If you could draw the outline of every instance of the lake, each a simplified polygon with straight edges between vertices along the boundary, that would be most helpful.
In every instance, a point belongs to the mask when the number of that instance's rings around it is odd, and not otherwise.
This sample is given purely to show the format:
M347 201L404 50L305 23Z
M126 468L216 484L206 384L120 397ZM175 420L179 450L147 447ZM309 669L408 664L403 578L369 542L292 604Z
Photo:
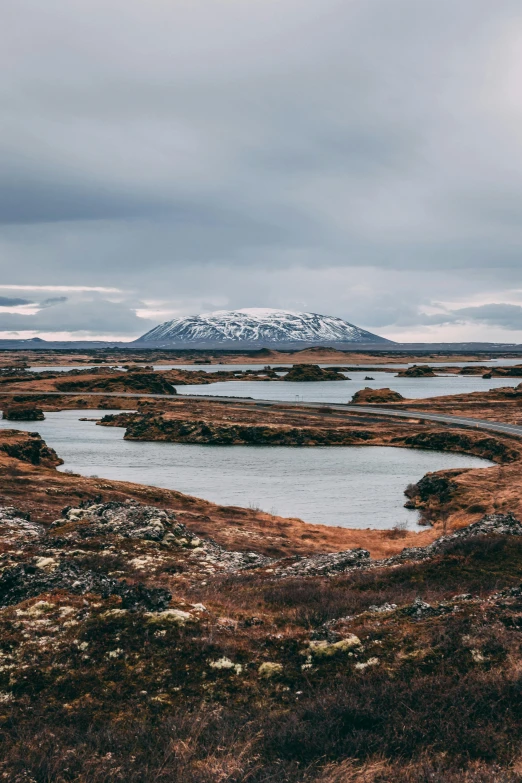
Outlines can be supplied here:
M178 394L188 394L245 397L260 399L292 401L348 403L355 392L366 387L377 389L386 387L399 392L406 398L417 399L426 397L443 396L467 393L509 386L517 386L522 380L521 378L498 378L484 379L478 376L447 375L425 378L396 377L390 373L378 372L371 372L372 381L365 380L366 372L349 372L350 380L342 381L302 382L256 381L225 381L207 385L176 386Z
M409 483L419 480L425 473L446 468L487 467L491 462L466 455L385 447L340 447L306 448L231 446L227 447L164 443L123 441L124 429L97 426L92 422L79 421L81 417L101 417L111 411L67 411L47 413L43 422L11 422L0 419L0 429L18 429L38 432L66 463L58 469L109 479L128 481L176 490L221 504L254 507L283 517L298 517L308 522L354 528L388 529L403 523L411 529L417 529L417 511L404 509L404 490Z

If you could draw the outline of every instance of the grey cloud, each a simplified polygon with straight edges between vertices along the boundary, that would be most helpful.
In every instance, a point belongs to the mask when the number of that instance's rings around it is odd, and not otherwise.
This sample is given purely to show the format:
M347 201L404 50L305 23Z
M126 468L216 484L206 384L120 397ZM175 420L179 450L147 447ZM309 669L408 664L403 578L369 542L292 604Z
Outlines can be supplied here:
M0 296L0 307L11 307L25 305L33 303L31 301L26 299L15 297L10 297Z
M134 293L173 300L182 310L215 300L222 306L278 305L333 312L368 327L457 325L464 320L487 323L469 313L422 315L431 300L449 301L458 291L461 302L493 291L500 301L510 288L521 287L522 222L516 218L522 192L522 143L518 129L518 38L522 33L518 0L425 0L325 1L281 0L276 4L253 0L248 5L206 0L145 4L138 0L91 0L88 17L60 0L9 2L0 33L0 85L3 113L0 167L0 257L4 282L33 284L54 283L118 286L131 291L119 310L96 316L97 302L86 303L77 322L59 305L33 318L49 331L52 318L62 325L84 322L101 332L121 318L121 333L132 333Z
M65 302L69 299L64 296L60 297L53 297L47 298L40 303L40 307L51 307L58 304Z
M427 314L416 308L401 308L399 303L395 309L379 311L380 325L387 326L407 327L416 325L427 326L473 323L477 323L501 328L507 330L522 330L522 306L503 303L492 303L478 306L462 308L431 314Z
M156 324L154 321L136 316L135 311L123 303L113 302L100 298L70 301L63 301L52 307L44 308L34 315L26 315L15 313L0 313L0 331L10 331L73 332L81 331L95 335L113 333L131 337L140 335Z
M522 307L517 305L501 303L493 303L474 307L462 308L453 312L457 317L468 320L480 322L489 325L502 327L507 330L522 330Z

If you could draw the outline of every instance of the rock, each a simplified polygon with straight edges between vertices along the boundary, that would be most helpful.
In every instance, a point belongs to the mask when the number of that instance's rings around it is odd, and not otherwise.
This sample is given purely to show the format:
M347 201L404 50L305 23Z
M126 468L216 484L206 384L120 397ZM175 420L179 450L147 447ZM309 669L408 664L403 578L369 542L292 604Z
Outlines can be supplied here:
M219 617L216 622L218 626L232 631L236 629L238 625L238 621L232 618L226 617Z
M79 523L77 527L63 534L66 539L87 538L110 535L155 541L169 547L179 547L191 550L191 556L195 559L200 558L218 570L230 572L267 566L273 563L273 559L251 552L237 552L226 550L211 539L203 539L193 534L181 523L177 522L176 515L170 511L140 504L134 501L112 502L92 504L77 508L65 508L62 512L63 518L52 523L52 529L63 527L69 522Z
M380 561L380 565L395 565L402 562L428 559L441 553L454 543L481 536L492 535L505 535L522 536L522 523L511 514L492 514L485 516L480 520L443 537L424 547L412 547L403 549L401 553L385 560Z
M269 572L277 577L286 578L309 576L327 576L354 570L386 567L399 565L411 561L420 561L429 559L443 553L446 548L458 541L485 535L507 535L522 536L522 524L511 514L487 515L480 520L451 534L442 537L424 547L407 547L398 554L382 560L373 560L367 550L361 549L348 550L344 552L314 555L309 557L303 557L293 561L289 558L274 562ZM390 611L396 608L393 604L384 604L383 607L370 607L369 611ZM334 620L324 624L326 628L340 621Z
M433 370L433 368L427 365L412 365L414 366L402 370L398 372L397 377L435 377L435 373Z
M5 538L10 543L26 541L32 542L45 536L45 528L41 525L30 521L30 515L23 512L13 507L0 507L0 538Z
M63 463L54 450L46 444L37 432L23 432L15 430L0 430L0 451L15 459L35 465L42 465L48 467L55 467Z
M461 432L443 431L428 431L419 433L415 435L399 439L403 445L409 447L440 451L450 451L471 454L501 463L508 463L520 459L519 452L511 448L505 443L492 436L478 436L474 434L465 434Z
M172 395L176 394L175 388L158 372L119 372L108 374L106 368L102 368L105 377L89 378L78 380L63 380L56 383L57 391L72 392L91 391L124 392L158 394ZM90 370L88 374L93 374Z
M494 367L488 370L482 377L522 377L522 365L515 365L507 367Z
M409 499L405 504L406 508L416 509L423 508L430 504L434 503L438 506L446 503L450 500L457 488L455 482L447 475L442 475L440 473L428 473L415 484L411 484L405 489L404 493ZM452 475L458 475L460 471L456 471ZM419 524L423 524L420 520Z
M284 560L274 572L279 575L290 576L304 576L329 575L368 566L370 555L369 551L358 547L357 549L347 550L335 553L313 555L309 557L302 558L296 562L286 565Z
M283 673L283 665L279 663L273 662L264 662L259 666L258 671L259 676L265 679L270 679L279 676Z
M356 392L351 399L351 404L377 404L395 402L399 402L405 399L401 394L388 388L378 389L372 389L368 387Z
M131 502L111 502L104 504L96 504L90 505L85 508L70 508L65 511L65 520L74 522L79 521L91 523L81 533L86 537L111 534L118 535L127 538L133 538L156 541L162 541L168 528L170 528L170 535L174 538L179 538L186 532L184 527L177 524L175 515L171 512L163 511L153 506L146 506ZM57 527L65 523L61 520L57 520L53 525Z
M367 611L380 613L393 611L397 608L396 604L385 603L379 606L375 605L371 605Z
M348 380L340 373L338 368L331 367L327 368L322 368L318 365L308 364L296 364L285 375L282 380L292 382L306 382L329 381L333 380L338 381L343 381Z
M404 607L400 610L401 614L418 619L425 619L429 617L440 615L441 611L433 607L428 603L417 597L411 605Z
M20 421L41 421L45 419L44 413L41 409L27 405L18 405L9 407L3 411L2 418L7 420Z
M124 437L128 440L157 441L212 445L310 446L351 445L366 439L366 435L353 430L330 429L318 427L295 427L284 425L255 425L222 423L216 424L202 419L182 420L166 418L160 415L148 414L128 414L119 419L119 423L127 428ZM102 424L107 423L102 419ZM116 423L113 419L112 426Z
M9 606L40 594L59 590L81 595L92 592L100 595L104 598L114 595L120 597L122 608L133 610L143 609L159 611L166 609L172 597L169 591L162 588L150 588L141 583L132 584L109 577L104 574L87 569L82 569L77 563L69 561L61 561L57 567L49 573L29 564L20 564L4 570L0 576L0 606Z

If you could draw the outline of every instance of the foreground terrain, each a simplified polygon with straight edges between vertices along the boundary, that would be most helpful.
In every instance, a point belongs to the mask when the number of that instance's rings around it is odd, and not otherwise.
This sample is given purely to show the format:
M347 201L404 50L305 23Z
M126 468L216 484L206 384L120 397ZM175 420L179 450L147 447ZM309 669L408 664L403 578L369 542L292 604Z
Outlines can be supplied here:
M168 781L195 783L485 783L522 782L522 681L521 677L522 581L522 445L517 437L416 420L415 409L519 423L522 390L505 390L424 400L387 399L383 389L374 404L413 411L410 418L395 421L378 415L281 404L267 409L248 401L188 400L167 393L164 399L135 398L136 411L107 417L99 425L124 427L125 438L196 443L272 443L306 447L316 445L380 445L458 451L490 458L493 467L436 472L406 489L407 503L418 508L427 527L421 533L333 528L212 503L168 490L59 472L60 457L35 433L0 430L0 777L18 783L88 783ZM93 406L83 387L68 393L72 396L48 396L57 379L40 379L37 398L7 384L0 386L0 407L37 408L43 411ZM96 397L96 407L129 409L129 398ZM65 380L95 382L121 374L87 374Z
M0 774L12 781L229 781L337 783L344 781L512 782L522 780L520 667L522 524L510 514L497 514L437 539L432 529L416 538L417 548L406 548L401 532L380 533L389 551L375 556L362 546L319 548L313 534L298 554L280 540L269 548L261 535L241 547L234 531L226 545L228 525L237 532L237 510L217 507L167 491L56 473L59 458L35 435L4 431L1 435L0 551L0 719L2 727ZM279 520L244 511L242 525L276 530ZM284 531L295 542L298 527ZM208 532L198 532L204 515Z

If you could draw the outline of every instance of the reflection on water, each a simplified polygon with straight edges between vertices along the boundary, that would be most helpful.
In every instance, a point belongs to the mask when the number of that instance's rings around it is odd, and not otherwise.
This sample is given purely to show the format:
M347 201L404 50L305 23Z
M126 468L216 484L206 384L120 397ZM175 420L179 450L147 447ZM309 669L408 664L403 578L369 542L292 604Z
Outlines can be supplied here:
M12 422L0 420L0 428L13 428L39 432L66 462L60 469L109 479L129 481L173 489L224 505L253 506L281 516L298 517L308 522L357 528L390 528L399 523L407 523L411 529L416 528L417 513L403 508L405 487L428 472L446 468L485 467L492 463L471 456L384 447L331 447L315 448L265 447L224 447L123 441L123 429L99 427L92 422L81 422L78 418L101 416L111 411L82 411L48 413L44 422Z

